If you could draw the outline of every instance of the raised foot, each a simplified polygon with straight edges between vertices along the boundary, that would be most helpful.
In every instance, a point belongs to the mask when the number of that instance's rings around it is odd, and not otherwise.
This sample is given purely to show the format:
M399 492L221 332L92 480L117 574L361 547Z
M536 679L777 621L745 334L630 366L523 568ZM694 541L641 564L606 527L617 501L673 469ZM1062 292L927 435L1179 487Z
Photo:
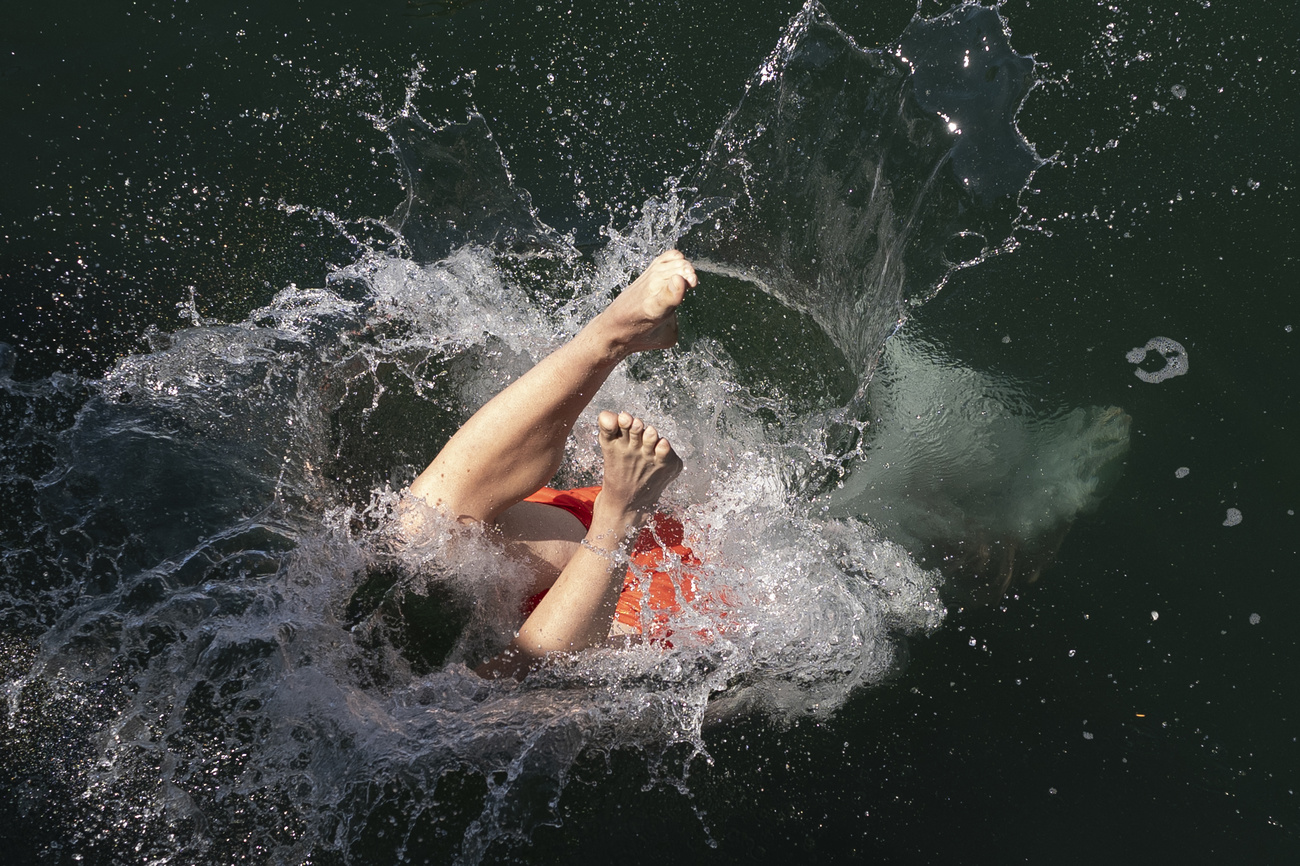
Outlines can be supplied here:
M696 286L698 281L694 268L680 251L670 250L659 255L635 281L621 292L615 300L592 322L592 326L624 355L651 349L663 349L676 345L678 333L676 310L684 299L687 288Z
M595 503L592 527L593 532L611 542L624 542L651 517L660 495L682 470L682 462L667 439L660 437L655 429L626 412L617 414L604 410L598 417L599 439L604 458L604 474L601 491Z

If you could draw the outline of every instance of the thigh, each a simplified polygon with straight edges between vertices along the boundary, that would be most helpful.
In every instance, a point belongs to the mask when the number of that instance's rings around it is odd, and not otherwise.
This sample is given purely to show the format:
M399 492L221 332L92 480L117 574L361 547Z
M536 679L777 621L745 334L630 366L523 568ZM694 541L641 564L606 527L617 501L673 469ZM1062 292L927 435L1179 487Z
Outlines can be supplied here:
M507 509L497 518L496 527L512 552L523 554L538 565L538 590L548 588L567 564L588 531L575 516L563 509L525 500Z

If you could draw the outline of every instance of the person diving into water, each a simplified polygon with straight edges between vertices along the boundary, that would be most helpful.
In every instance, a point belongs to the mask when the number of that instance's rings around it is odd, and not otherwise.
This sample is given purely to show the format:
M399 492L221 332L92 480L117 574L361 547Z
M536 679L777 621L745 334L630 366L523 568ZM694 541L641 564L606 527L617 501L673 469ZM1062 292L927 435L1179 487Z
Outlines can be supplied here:
M692 265L678 250L669 250L659 256L577 335L487 402L456 432L406 492L398 517L407 527L419 520L416 499L462 524L478 524L495 529L510 548L536 567L536 589L543 593L504 652L475 669L484 677L522 676L550 654L576 652L605 642L627 617L615 618L631 555L643 528L652 520L659 497L682 470L682 460L654 427L626 412L601 411L597 425L604 466L601 486L560 495L544 487L560 468L566 441L583 411L618 363L639 352L673 347L678 337L677 309L698 278Z

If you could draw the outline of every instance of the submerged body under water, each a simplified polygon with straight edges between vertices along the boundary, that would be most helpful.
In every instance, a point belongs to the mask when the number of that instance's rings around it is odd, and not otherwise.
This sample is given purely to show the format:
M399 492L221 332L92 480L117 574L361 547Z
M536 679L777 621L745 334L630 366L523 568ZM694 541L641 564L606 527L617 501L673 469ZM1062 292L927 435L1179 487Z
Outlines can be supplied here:
M950 578L945 597L951 603L972 600L986 604L998 600L1015 584L1034 583L1050 564L1075 518L1095 511L1119 477L1129 445L1130 417L1119 407L1048 408L1031 388L1008 377L982 373L954 360L927 340L898 336L887 342L880 370L867 389L872 414L867 453L838 488L826 496L833 514L844 517L861 515L927 565L938 569Z
M0 380L10 437L5 470L35 515L7 557L41 579L5 587L10 715L77 720L62 732L73 747L33 777L99 808L76 813L73 845L138 851L157 861L219 860L252 824L261 856L283 863L331 852L360 858L375 820L392 820L395 853L437 850L471 863L555 820L555 803L578 756L592 750L637 749L672 782L704 748L707 721L743 711L781 720L826 714L898 670L906 638L938 629L945 615L943 568L956 557L997 588L1023 569L1036 577L1074 518L1096 506L1127 448L1128 418L1117 408L1034 410L1013 382L971 370L896 328L956 268L1007 247L1014 198L1039 162L1013 122L1032 81L1033 61L1012 52L997 11L972 6L913 23L896 50L862 50L812 2L793 20L689 184L658 201L590 258L538 220L525 193L513 187L482 119L435 127L410 110L382 121L405 173L407 202L385 221L396 246L367 248L319 289L288 287L242 322L151 334L151 351L123 359L102 379ZM654 419L688 465L663 504L683 518L701 592L727 595L727 627L684 607L671 645L623 644L555 660L520 683L483 681L469 669L508 642L531 576L488 533L453 535L437 525L408 547L391 544L390 513L399 491L468 413L577 330L654 252L677 243L701 256L707 285L684 305L681 349L632 361L613 375L578 430L609 406ZM598 478L594 441L575 436L558 483L586 484Z

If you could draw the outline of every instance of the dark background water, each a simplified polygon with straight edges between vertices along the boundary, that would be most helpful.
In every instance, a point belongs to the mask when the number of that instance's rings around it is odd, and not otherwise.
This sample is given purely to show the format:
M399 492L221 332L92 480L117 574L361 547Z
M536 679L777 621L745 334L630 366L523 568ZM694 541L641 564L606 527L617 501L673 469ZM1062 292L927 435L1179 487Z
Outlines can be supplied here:
M625 754L580 761L560 803L564 826L539 830L530 849L499 855L550 863L616 855L628 861L882 858L889 862L1150 861L1288 863L1299 855L1297 700L1292 691L1300 650L1293 618L1300 592L1297 444L1300 305L1294 222L1298 15L1291 4L1038 2L1004 4L1014 47L1047 64L1019 122L1041 155L1056 157L1031 183L1017 251L958 273L912 323L974 366L1021 375L1066 402L1121 405L1135 420L1126 476L1098 514L1076 526L1044 581L993 610L956 611L936 634L913 644L911 662L890 684L859 694L833 716L780 728L761 718L733 721L707 733L713 765L696 762L685 788L649 785L645 763ZM10 345L14 379L31 381L61 370L96 377L124 353L142 349L145 329L176 330L194 315L236 322L288 284L316 285L355 249L327 221L278 203L328 211L370 238L384 235L361 220L388 216L402 198L387 141L361 113L393 114L420 66L417 103L424 118L461 120L469 103L480 111L542 219L588 245L695 164L797 6L770 2L571 4L485 2L462 4L68 3L8 10L1 45L0 341ZM0 829L13 862L35 862L58 841L33 792L7 786ZM908 3L828 3L830 16L865 47L893 43L915 11ZM1123 355L1158 334L1184 344L1190 373L1156 386L1139 381ZM1241 509L1241 525L1222 526L1228 507ZM9 750L0 759L15 768L28 758Z

